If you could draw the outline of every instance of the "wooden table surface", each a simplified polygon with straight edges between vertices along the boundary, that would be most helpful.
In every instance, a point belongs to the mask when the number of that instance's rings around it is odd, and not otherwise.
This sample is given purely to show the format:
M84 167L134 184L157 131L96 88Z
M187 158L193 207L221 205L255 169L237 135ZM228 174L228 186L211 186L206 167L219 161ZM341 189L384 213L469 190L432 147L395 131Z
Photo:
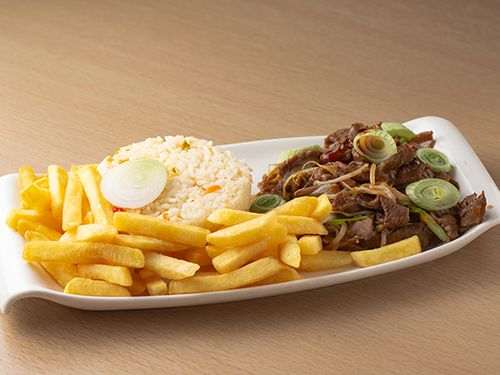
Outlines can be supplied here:
M449 118L464 133L495 180L500 182L500 155L497 142L500 136L500 3L496 1L190 1L0 1L0 175L27 163L42 171L50 162L63 164L96 162L119 146L155 135L183 134L212 139L218 144L269 138L321 134L357 121L404 120L431 114ZM18 301L9 315L0 316L0 373L5 374L169 373L232 374L243 373L430 374L500 374L500 230L494 228L457 253L437 261L395 273L338 286L291 295L244 302L199 307L144 311L110 312L83 312L39 300Z

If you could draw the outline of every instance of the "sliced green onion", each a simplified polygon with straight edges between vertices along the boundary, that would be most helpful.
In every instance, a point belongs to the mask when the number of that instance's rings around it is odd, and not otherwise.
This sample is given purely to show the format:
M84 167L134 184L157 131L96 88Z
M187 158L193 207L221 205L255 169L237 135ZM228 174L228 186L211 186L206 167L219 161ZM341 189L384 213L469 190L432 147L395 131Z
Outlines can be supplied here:
M250 207L250 212L261 213L265 213L287 202L284 199L278 195L274 194L265 194L259 196L255 198Z
M104 175L101 181L101 190L103 195L112 205L122 208L141 208L154 201L162 192L165 187L168 176L167 167L162 163L153 159L138 159L136 160L130 160L111 169Z
M362 133L358 133L354 139L353 144L355 150L369 161L375 163L379 163L385 160L391 156L397 153L397 147L394 140L390 134L382 130L370 130Z
M457 188L453 185L445 180L434 178L430 178L428 179L423 179L410 184L406 188L406 194L411 200L414 203L418 206L427 210L433 211L444 210L452 207L456 205L460 198L460 194Z
M397 122L386 122L381 124L381 128L388 133L393 137L399 137L401 141L401 143L404 143L412 139L415 135L416 134L402 124Z
M416 151L416 155L420 161L426 164L430 165L433 172L448 172L451 170L451 166L447 157L445 154L439 151L432 148L421 148Z
M324 224L327 225L340 225L347 222L353 222L362 220L368 218L368 216L366 215L359 215L361 216L357 216L349 218L339 218L331 219L325 222Z
M311 145L313 146L308 146L303 148L291 149L292 150L283 151L280 155L280 162L283 162L300 153L306 151L310 150L311 151L323 151L323 147L319 145Z
M445 230L433 219L431 215L430 215L422 209L413 205L410 205L410 211L419 214L421 222L425 223L428 227L441 241L445 243L451 241Z

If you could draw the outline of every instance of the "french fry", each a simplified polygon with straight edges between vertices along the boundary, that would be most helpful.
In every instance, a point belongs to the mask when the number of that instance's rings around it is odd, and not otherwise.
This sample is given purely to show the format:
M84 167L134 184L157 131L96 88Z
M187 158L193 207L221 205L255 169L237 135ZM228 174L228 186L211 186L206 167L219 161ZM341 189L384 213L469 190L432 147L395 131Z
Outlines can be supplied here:
M122 234L118 234L114 239L114 243L121 245L126 246L137 248L143 250L147 250L161 252L177 252L185 250L190 247L187 245L182 245L152 237L137 235Z
M75 278L68 282L64 290L64 293L71 294L83 295L96 296L111 296L124 297L131 296L129 292L125 287L107 282L108 281L86 279L84 278L75 277Z
M48 241L48 238L42 234L38 232L29 230L24 233L24 237L26 241Z
M287 236L286 228L282 225L278 225L270 231L268 237L262 240L246 245L232 248L213 258L212 263L216 270L220 273L229 273L255 259L267 249L270 248L277 248L278 244L286 240Z
M29 207L38 211L50 211L51 207L51 198L49 190L47 188L40 186L39 181L36 181L27 187L20 191L20 196L22 200L25 204L25 206Z
M132 296L140 295L146 290L146 286L137 272L133 269L132 268L131 273L132 278L133 282L132 285L127 288Z
M114 266L99 264L80 264L77 266L78 276L80 277L90 279L94 279L107 281L111 283L120 285L128 287L132 286L133 280L129 270L127 267L119 266Z
M278 217L278 222L281 224L286 225L289 233L298 234L319 234L323 235L328 233L325 227L317 220L309 217L301 216L283 215L279 214ZM212 214L210 214L207 220L213 223L226 226L233 226L264 216L261 214L224 208L216 209ZM317 199L313 197L307 197L311 198Z
M55 281L64 288L68 283L69 281L77 276L77 267L73 264L61 262L41 262L40 264Z
M47 226L37 222L21 219L17 223L17 230L20 234L24 236L27 231L33 231L38 232L42 234L49 240L58 241L62 234L58 232Z
M302 197L295 198L280 206L272 210L274 212L279 215L304 216L310 217L317 205L317 197L304 196Z
M168 287L165 281L161 279L158 275L149 270L143 269L138 272L142 280L146 284L146 288L150 296L151 295L164 295L168 294Z
M212 259L226 251L230 249L229 247L225 248L222 248L211 245L206 245L205 249L209 257L212 258Z
M318 221L312 218L308 217L299 216L283 215L278 215L278 222L286 226L288 230L288 233L293 234L301 235L302 234L311 234L324 235L328 234L327 229Z
M134 268L140 268L144 267L144 255L140 250L128 247L113 244L101 243L79 242L43 241L27 242L24 248L23 257L25 260L42 262L43 261L54 261L71 263L76 264L105 264L129 267Z
M193 276L200 267L198 264L193 263L154 252L144 252L145 263L144 268L153 272L154 272L163 278L174 279L174 280L187 278Z
M349 265L352 263L351 253L343 251L324 250L315 255L302 255L300 265L300 270L309 271L317 271L341 267Z
M11 209L7 218L6 222L12 229L17 230L18 221L22 219L30 221L34 221L49 227L54 230L60 232L62 228L60 224L52 215L50 211L46 211L40 212L35 210L21 209Z
M419 237L415 235L397 242L378 248L371 250L367 250L352 252L351 254L355 264L360 267L367 267L392 261L410 256L421 252L422 251Z
M36 181L36 179L34 171L32 167L30 166L23 166L19 168L18 172L19 178L20 190L22 190L26 188Z
M331 212L332 210L332 206L330 201L327 195L323 194L318 197L317 201L317 205L313 212L312 211L311 217L321 222L326 219Z
M82 204L83 188L78 173L78 167L72 165L68 176L68 180L63 207L62 220L62 229L66 231L79 225L82 223Z
M36 179L34 183L35 184L39 187L45 189L49 189L49 184L48 175L44 174L43 175L39 175Z
M206 249L204 248L194 248L187 250L182 257L185 260L189 262L198 264L201 268L202 267L208 266L212 264L212 260L207 253Z
M298 268L300 264L301 260L301 254L299 245L297 243L297 238L293 235L289 235L286 240L281 246L280 257L283 262L291 267Z
M224 208L219 208L211 213L206 220L212 223L227 226L231 226L239 224L262 216L261 214L250 212L232 209Z
M208 242L218 247L226 247L231 246L233 247L245 245L259 240L265 238L270 228L271 228L277 225L277 216L272 213L268 213L257 218L246 222L219 230L219 231L208 234L207 239Z
M120 231L158 238L165 241L170 241L194 247L204 247L206 243L209 230L204 228L192 225L176 223L162 219L140 214L124 212L115 212L113 220L114 226Z
M258 286L272 284L285 282L299 280L304 278L294 268L290 267L283 267L283 269L277 273L259 282L247 286Z
M82 224L86 225L87 224L94 224L93 213L90 211L89 211L83 216L82 220Z
M195 293L216 291L234 289L258 282L267 278L281 271L283 265L275 258L268 257L260 259L234 271L224 274L218 275L196 276L182 280L172 280L169 285L169 294L174 294Z
M112 225L113 213L111 205L103 196L100 189L101 176L94 165L83 165L78 168L78 174L86 195L88 199L95 223Z
M300 248L301 255L302 254L311 255L315 255L321 251L323 250L323 246L322 241L320 236L316 235L305 235L300 238L297 242Z
M66 171L61 167L56 165L50 165L48 168L48 172L49 190L51 198L51 210L54 217L60 221L62 221L62 213L65 196L66 188L68 179L68 175Z
M93 219L93 216L91 210L90 204L86 194L83 191L82 198L81 208L82 212L82 217L85 218L85 216L91 214Z
M88 224L86 225L81 225L77 227L71 229L63 234L63 236L58 240L63 241L74 241L83 242L87 241L92 242L113 242L118 233L118 231L113 226L104 224Z

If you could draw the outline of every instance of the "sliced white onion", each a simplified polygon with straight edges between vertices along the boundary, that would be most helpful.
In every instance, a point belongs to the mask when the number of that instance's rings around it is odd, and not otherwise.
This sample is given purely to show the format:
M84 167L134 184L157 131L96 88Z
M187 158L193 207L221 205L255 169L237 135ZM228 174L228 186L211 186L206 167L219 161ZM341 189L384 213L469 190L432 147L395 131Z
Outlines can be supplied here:
M112 205L122 208L140 208L145 206L154 201L162 192L165 187L167 181L168 175L167 169L163 163L153 159L139 159L128 161L109 170L103 177L101 183L101 190L103 195Z

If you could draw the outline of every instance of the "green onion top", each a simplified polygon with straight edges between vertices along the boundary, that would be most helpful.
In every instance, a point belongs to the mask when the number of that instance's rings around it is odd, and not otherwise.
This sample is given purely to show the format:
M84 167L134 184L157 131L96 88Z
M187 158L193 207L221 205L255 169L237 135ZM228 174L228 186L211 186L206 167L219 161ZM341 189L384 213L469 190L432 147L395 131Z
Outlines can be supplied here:
M451 166L447 157L445 154L439 151L432 148L421 148L417 150L416 155L420 161L426 164L430 165L433 172L448 172L451 170Z
M406 194L411 200L414 203L418 206L427 210L433 211L444 210L452 207L456 205L460 198L460 194L457 188L453 185L445 180L434 178L430 178L428 179L423 179L410 184L406 188Z
M368 218L368 216L366 215L359 215L361 216L357 216L349 218L339 218L331 219L325 222L324 224L327 225L340 225L347 222L353 222L362 220Z
M250 207L250 212L261 213L265 213L287 202L283 198L278 195L274 194L265 194L256 197L252 203Z
M358 133L354 139L353 144L355 150L369 161L375 163L379 163L385 160L391 156L397 153L397 147L394 140L390 134L382 130L369 130L361 133Z
M433 219L431 215L430 215L422 209L413 205L410 205L410 211L419 214L421 222L425 223L428 227L441 241L445 243L451 241L445 230Z
M280 156L280 162L283 162L300 153L304 151L310 150L313 151L323 151L323 147L319 145L311 145L313 146L308 146L306 147L288 150L282 152Z
M408 141L415 136L415 133L413 132L402 124L397 122L384 122L386 123L382 123L381 128L388 133L393 137L398 136L400 139L402 144Z

